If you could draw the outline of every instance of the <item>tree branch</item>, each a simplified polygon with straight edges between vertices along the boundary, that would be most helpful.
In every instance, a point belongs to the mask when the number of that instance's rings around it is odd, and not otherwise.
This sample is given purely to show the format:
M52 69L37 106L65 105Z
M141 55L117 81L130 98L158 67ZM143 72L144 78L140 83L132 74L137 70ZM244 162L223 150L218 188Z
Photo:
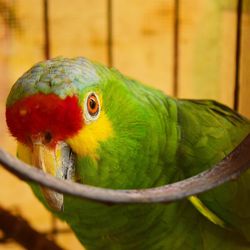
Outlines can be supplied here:
M31 167L17 159L0 148L0 162L6 169L22 179L34 182L64 194L72 195L78 197L97 201L105 203L141 203L164 202L172 202L207 191L220 185L230 180L237 178L243 172L250 167L250 133L232 152L219 163L210 169L192 177L172 184L154 188L134 190L117 190L107 189L81 184L75 183L68 181L60 180L50 175L46 174L37 168Z
M46 249L55 250L64 250L52 240L48 239L45 235L37 231L33 228L30 225L23 217L14 215L7 210L1 207L0 208L0 228L3 232L5 237L8 239L12 239L14 240L26 249L31 250L35 249L38 250Z

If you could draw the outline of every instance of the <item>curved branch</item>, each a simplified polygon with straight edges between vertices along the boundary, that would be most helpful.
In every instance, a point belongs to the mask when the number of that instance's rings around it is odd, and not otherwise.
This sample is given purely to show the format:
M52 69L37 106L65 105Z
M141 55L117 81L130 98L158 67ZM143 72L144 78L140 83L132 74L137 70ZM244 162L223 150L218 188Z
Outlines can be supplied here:
M172 202L207 191L220 185L228 181L236 178L244 171L250 167L250 133L232 152L219 163L210 169L192 177L172 184L154 188L134 190L115 190L102 188L60 180L50 175L46 174L37 168L33 168L0 149L0 163L8 170L20 178L25 180L34 182L64 194L72 195L78 197L97 201L107 203L141 203L164 202Z

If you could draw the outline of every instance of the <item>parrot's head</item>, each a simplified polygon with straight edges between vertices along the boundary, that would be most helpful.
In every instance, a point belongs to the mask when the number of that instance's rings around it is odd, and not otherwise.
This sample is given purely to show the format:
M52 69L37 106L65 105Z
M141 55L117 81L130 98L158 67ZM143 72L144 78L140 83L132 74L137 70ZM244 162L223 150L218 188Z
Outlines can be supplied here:
M150 118L151 114L147 106L140 101L140 96L133 88L132 84L125 83L122 75L115 70L107 68L83 58L68 59L64 58L56 58L35 65L20 78L16 82L8 96L6 108L6 122L11 133L18 141L18 157L28 163L39 168L48 173L59 178L98 186L114 188L134 188L151 184L152 173L139 166L145 162L143 151L148 150L154 155L154 150L150 149L150 145L147 141L150 136L151 124L147 122ZM61 210L63 203L63 195L46 188L41 188L42 194L50 207ZM143 165L148 168L150 161L146 159L147 163ZM143 172L148 176L142 180Z

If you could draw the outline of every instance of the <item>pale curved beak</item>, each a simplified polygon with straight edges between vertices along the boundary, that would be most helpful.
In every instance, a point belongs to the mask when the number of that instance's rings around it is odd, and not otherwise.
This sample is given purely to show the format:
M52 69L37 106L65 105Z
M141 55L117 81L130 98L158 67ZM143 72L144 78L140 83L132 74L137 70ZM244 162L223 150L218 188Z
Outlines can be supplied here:
M69 147L66 143L62 142L58 142L55 147L56 148L51 148L42 143L42 141L36 138L36 140L32 140L33 144L32 163L35 166L44 171L44 172L63 180L72 180L75 174L74 163L74 155ZM57 192L47 188L41 186L41 190L46 200L48 205L53 209L57 211L63 211L64 203L64 199L63 194Z

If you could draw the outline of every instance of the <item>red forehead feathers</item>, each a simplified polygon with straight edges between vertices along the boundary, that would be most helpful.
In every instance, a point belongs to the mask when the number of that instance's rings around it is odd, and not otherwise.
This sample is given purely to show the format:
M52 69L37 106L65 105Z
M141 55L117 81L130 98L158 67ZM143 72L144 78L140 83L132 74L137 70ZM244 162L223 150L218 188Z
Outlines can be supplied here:
M82 110L78 103L78 99L76 96L68 97L62 99L53 94L37 94L18 101L13 105L6 109L6 119L10 132L20 141L27 144L29 136L49 132L52 136L53 140L57 141L59 140L63 140L73 135L79 131L83 125Z

